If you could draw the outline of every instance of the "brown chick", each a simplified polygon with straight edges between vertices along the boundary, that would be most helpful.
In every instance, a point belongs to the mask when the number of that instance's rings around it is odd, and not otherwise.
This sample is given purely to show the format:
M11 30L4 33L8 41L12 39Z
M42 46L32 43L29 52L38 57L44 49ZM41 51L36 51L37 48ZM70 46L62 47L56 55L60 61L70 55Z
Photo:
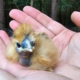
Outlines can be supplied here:
M57 63L59 58L58 51L57 49L51 40L52 39L49 39L45 33L37 32L33 31L30 26L31 25L25 24L20 24L17 28L13 33L13 35L10 45L7 47L5 55L8 60L15 62L19 61L20 64L27 66L29 66L29 69L37 70L41 70L50 71L54 68Z

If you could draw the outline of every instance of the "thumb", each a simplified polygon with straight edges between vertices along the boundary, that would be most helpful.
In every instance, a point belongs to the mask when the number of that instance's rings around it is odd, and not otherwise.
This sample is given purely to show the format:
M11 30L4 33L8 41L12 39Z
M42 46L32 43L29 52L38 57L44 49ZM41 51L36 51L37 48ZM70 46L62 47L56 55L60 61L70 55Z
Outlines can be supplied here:
M80 12L76 11L74 11L71 16L71 21L72 19L73 23L75 23L76 26L80 27Z

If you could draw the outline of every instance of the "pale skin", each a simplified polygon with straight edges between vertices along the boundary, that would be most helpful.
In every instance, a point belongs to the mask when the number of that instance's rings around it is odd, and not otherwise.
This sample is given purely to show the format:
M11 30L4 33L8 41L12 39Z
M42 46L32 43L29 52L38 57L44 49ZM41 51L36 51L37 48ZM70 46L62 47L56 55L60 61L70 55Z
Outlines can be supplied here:
M31 7L27 6L23 8L23 11L22 11L15 9L11 10L10 14L9 14L11 18L15 19L10 22L10 26L14 31L20 23L28 23L32 25L32 27L35 31L39 31L44 32L50 37L55 44L59 50L60 58L58 64L54 70L54 72L39 71L27 70L27 68L22 66L17 63L12 63L7 60L6 59L4 55L4 53L6 46L10 43L10 39L8 35L3 31L1 29L0 34L0 68L4 70L0 70L0 72L2 72L0 76L0 78L6 77L5 78L1 80L80 80L80 33L74 32L69 30L59 23L53 20L39 11ZM73 12L71 16L72 21L79 27L80 27L80 12ZM9 72L9 73L4 72L6 71ZM10 72L12 74L9 74Z

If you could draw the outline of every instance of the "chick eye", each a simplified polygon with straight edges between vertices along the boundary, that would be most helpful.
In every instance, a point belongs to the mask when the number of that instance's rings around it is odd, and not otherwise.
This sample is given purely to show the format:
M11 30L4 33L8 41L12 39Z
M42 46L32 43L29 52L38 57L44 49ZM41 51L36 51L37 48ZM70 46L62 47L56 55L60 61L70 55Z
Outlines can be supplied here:
M31 46L35 46L35 44L32 40L31 42Z
M16 45L19 49L21 47L20 43L17 42Z

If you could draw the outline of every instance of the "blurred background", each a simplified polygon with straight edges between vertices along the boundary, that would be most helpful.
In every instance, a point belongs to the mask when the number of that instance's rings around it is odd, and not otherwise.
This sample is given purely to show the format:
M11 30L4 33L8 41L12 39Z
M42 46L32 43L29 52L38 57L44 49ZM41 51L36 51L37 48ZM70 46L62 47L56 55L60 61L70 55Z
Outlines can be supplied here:
M80 30L79 28L74 25L70 18L71 15L73 11L80 11L80 0L0 0L0 30L2 29L6 31L9 35L13 32L12 31L9 26L9 22L12 20L9 16L9 14L10 10L15 9L13 8L22 10L24 6L28 6L26 5L32 6L44 13L50 17L54 20L58 21L59 22L65 26L66 27L74 31L79 32Z

